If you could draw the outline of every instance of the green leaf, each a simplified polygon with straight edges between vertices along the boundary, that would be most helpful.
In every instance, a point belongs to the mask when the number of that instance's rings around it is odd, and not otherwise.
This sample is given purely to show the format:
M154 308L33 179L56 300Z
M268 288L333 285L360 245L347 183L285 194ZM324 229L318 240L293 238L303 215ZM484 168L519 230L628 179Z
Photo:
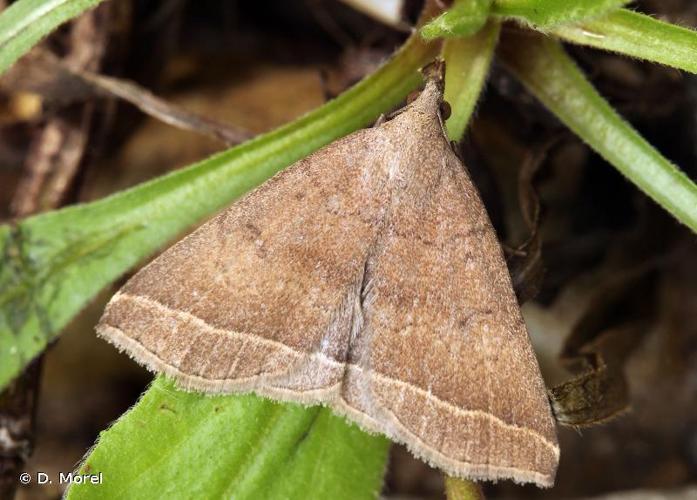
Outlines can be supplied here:
M385 66L336 99L288 125L189 167L96 202L72 207L26 219L14 227L0 226L0 255L4 256L0 272L0 389L4 386L57 335L72 317L105 286L191 226L212 214L288 165L304 157L326 144L369 123L396 105L423 80L418 69L435 57L438 48L424 43L415 35Z
M75 17L85 11L99 4L102 0L18 0L0 13L0 75L19 58L44 37L61 24Z
M637 133L598 93L558 42L540 35L528 33L509 33L499 52L504 63L531 92L563 122L597 152L655 201L688 227L697 233L697 185Z
M158 377L137 405L108 430L101 433L98 443L78 470L80 474L102 474L103 482L97 485L86 483L72 486L67 495L67 500L90 499L212 498L259 499L375 499L380 492L389 443L386 438L366 434L325 408L315 407L305 408L292 404L280 404L250 395L209 397L180 391L164 378Z
M451 106L451 115L446 122L446 127L449 139L456 142L461 140L483 89L498 39L501 25L495 21L491 21L487 26L472 37L448 39L444 44L443 55L446 64L444 98Z
M494 0L491 13L506 18L513 18L540 28L547 28L566 23L571 23L604 15L629 3L632 0Z
M422 37L428 40L443 37L455 37L472 35L481 29L487 21L491 4L491 0L456 0L450 9L425 25L421 30Z
M567 41L623 54L663 64L697 74L697 31L660 21L646 15L622 9L604 17L573 25L561 26L551 30L551 33Z

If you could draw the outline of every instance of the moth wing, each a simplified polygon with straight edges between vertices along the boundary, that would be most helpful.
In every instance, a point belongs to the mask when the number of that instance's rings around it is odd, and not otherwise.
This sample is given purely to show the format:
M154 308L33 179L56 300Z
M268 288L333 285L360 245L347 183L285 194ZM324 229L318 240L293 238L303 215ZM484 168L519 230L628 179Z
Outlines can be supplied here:
M444 141L440 141L446 161L424 166L409 183L410 189L393 207L388 230L368 264L368 283L363 293L363 330L352 346L344 398L349 406L371 417L368 422L380 422L380 430L438 468L456 476L486 479L506 478L548 486L552 485L559 453L553 419L540 372L513 290L501 249L482 203L462 165ZM435 173L431 178L417 178L429 172Z
M186 237L140 271L112 298L97 328L99 334L154 371L170 374L185 388L211 392L229 392L252 389L263 394L303 400L302 393L320 393L340 383L347 352L356 294L362 278L368 243L374 239L376 217L384 205L383 171L374 167L373 149L367 146L371 129L355 133L312 155L279 174Z

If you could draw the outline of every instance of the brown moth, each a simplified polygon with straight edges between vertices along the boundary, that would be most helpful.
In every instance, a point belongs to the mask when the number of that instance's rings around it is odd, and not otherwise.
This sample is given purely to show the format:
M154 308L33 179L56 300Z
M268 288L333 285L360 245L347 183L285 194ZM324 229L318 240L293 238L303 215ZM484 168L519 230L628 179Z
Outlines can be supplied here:
M442 94L438 82L430 81L420 96L395 118L374 128L358 131L299 161L196 230L139 272L112 298L97 328L100 335L152 370L172 376L183 389L215 393L252 392L278 400L327 405L369 431L378 432L406 445L416 456L456 477L490 480L506 478L552 486L559 456L555 428L544 386L494 230L470 178L444 136L439 115Z

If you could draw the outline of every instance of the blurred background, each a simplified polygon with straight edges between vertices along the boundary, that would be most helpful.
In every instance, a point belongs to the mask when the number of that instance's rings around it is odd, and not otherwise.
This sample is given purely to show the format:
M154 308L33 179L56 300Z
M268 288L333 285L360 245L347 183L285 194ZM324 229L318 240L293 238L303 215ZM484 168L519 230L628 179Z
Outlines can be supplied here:
M487 498L606 498L697 499L697 239L573 136L495 63L484 95L460 152L476 183L507 252L529 329L549 388L569 379L574 364L559 359L575 345L589 352L613 335L621 335L621 347L612 348L613 369L626 381L628 409L606 424L580 429L560 428L561 462L555 489L546 491L505 482L484 485ZM404 22L389 26L336 0L265 1L124 0L107 2L59 30L0 80L0 216L4 221L67 204L97 199L203 158L226 147L225 142L165 124L118 99L71 80L47 76L47 57L67 60L87 71L136 82L170 104L227 125L234 142L279 126L331 99L379 66L408 36L408 24L419 14L420 1L406 2ZM23 470L55 473L72 470L106 427L135 402L152 377L94 334L94 326L107 300L127 277L95 299L48 350L33 380L39 380L33 454ZM697 78L677 71L591 50L568 48L604 96L655 145L694 179L697 175ZM386 498L443 499L442 477L399 447L394 447L383 493ZM643 0L635 8L682 25L697 27L697 2L690 0ZM19 499L60 498L59 485L31 486L18 490ZM525 214L540 207L541 221L532 228ZM4 394L0 408L23 404Z

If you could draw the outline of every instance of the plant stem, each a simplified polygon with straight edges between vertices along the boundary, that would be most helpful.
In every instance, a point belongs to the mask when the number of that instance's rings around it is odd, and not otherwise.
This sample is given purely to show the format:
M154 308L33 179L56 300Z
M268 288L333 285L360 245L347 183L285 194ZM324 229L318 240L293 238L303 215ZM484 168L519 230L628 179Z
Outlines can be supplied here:
M697 35L696 31L658 20L646 15L622 9L607 16L573 25L560 26L551 30L550 33L566 41L619 53L663 64L697 74Z
M515 31L508 33L502 42L499 54L504 64L538 99L572 130L644 192L691 229L697 233L697 185L653 147L602 98L558 42L536 33Z
M471 36L477 32L486 24L489 14L491 4L491 0L455 0L451 8L447 11L431 21L420 30L423 37L428 40L443 37L447 38L450 37Z
M632 0L494 0L492 7L492 13L505 18L512 18L537 27L550 27L578 21L603 15L626 4Z
M446 64L444 100L450 104L452 113L446 122L448 137L451 141L460 141L463 136L484 86L500 31L500 24L495 21L491 21L474 36L463 38L450 38L444 43L443 54Z
M485 498L481 486L477 483L471 480L455 478L450 476L444 475L447 500L485 500Z

